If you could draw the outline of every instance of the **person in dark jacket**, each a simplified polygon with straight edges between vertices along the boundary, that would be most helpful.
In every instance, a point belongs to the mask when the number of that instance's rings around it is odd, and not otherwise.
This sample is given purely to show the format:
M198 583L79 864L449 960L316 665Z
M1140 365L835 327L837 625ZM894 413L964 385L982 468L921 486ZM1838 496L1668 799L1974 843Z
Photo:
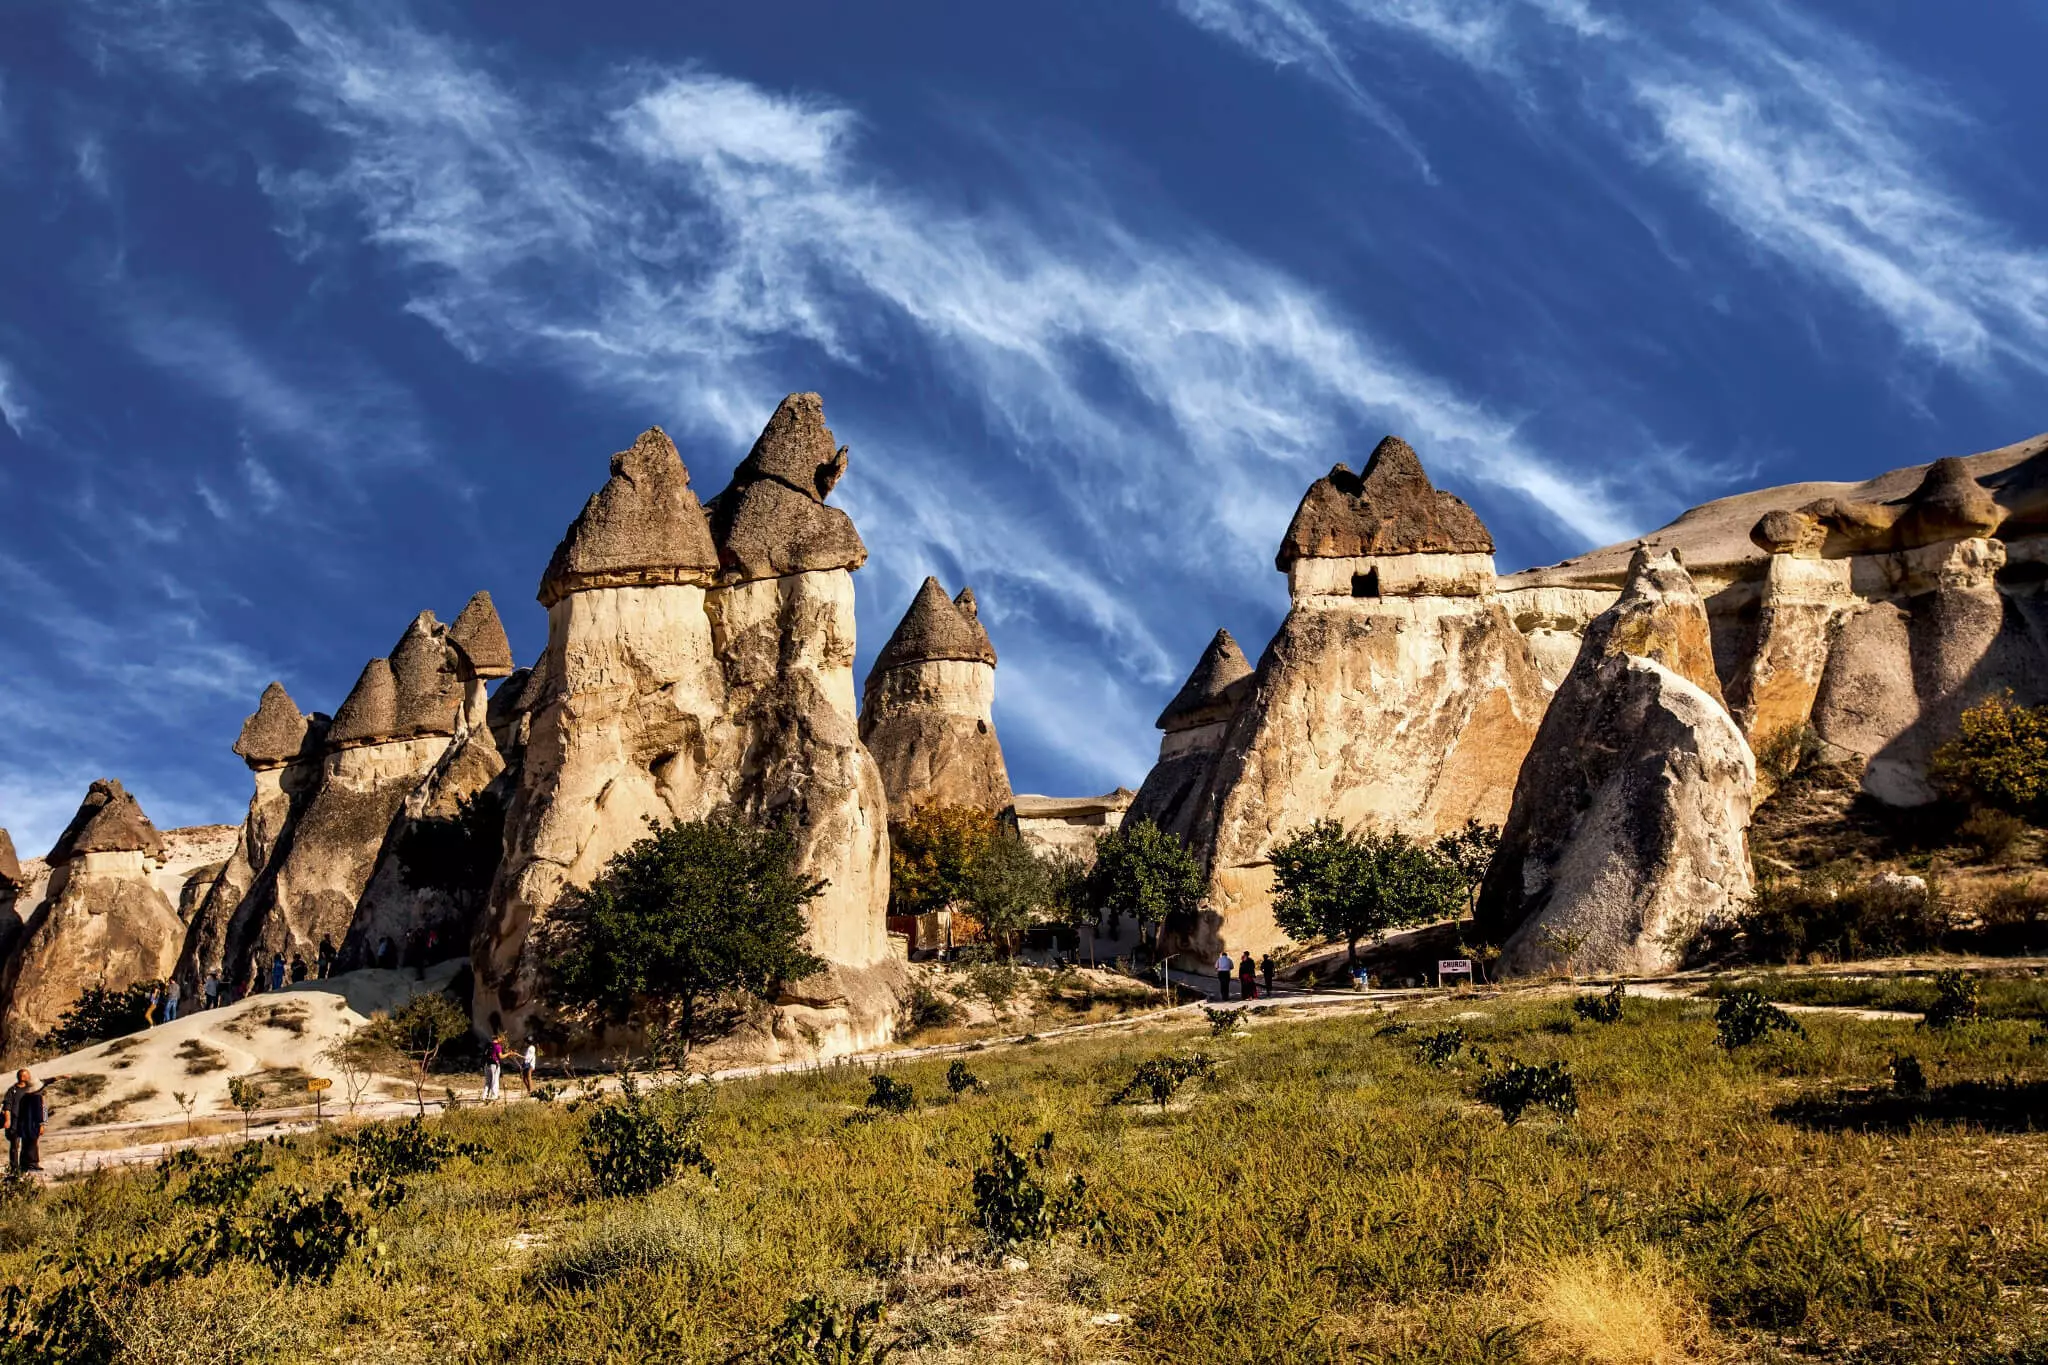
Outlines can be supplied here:
M269 988L272 992L283 990L287 973L287 964L284 956L281 951L274 954L269 971Z
M43 1088L36 1083L28 1069L18 1071L16 1083L8 1089L0 1100L0 1116L4 1116L8 1140L10 1170L17 1173L41 1171L39 1152L39 1138L48 1116Z
M1274 988L1275 962L1270 952L1261 956L1259 965L1265 993L1271 997Z
M1242 987L1241 997L1249 1001L1258 997L1255 956L1248 950L1241 956L1239 964L1239 974Z
M328 979L333 973L337 952L329 936L323 935L318 946L317 957L317 972L319 979Z

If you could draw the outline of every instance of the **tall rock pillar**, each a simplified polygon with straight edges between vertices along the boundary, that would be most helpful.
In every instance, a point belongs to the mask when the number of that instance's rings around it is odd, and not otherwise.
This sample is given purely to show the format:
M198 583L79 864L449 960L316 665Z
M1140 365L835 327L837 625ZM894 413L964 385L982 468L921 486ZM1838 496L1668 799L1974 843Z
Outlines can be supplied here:
M935 578L927 578L876 660L864 685L859 735L875 762L888 795L890 817L901 818L927 805L967 806L997 814L1011 806L1013 797L992 715L996 658L970 589L963 588L957 599L949 599Z

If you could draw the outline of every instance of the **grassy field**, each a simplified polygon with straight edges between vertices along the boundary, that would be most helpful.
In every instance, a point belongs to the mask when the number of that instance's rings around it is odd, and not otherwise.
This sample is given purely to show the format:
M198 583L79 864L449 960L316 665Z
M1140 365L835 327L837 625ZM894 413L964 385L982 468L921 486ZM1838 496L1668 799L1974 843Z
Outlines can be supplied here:
M190 1176L102 1175L0 1203L0 1283L17 1284L2 1360L26 1325L71 1310L106 1328L121 1360L851 1361L772 1334L806 1295L844 1329L871 1303L886 1316L867 1325L900 1361L1935 1361L2001 1365L2048 1360L2048 1060L2036 1026L1997 1019L1947 1031L1806 1015L1805 1030L1729 1054L1716 1046L1711 1004L1634 1000L1611 1026L1576 1019L1563 999L1454 1000L1403 1015L1270 1013L1231 1037L1186 1014L1125 1032L967 1054L983 1089L951 1094L943 1060L892 1069L916 1097L903 1115L866 1111L869 1077L844 1069L719 1087L699 1133L717 1177L691 1172L648 1197L598 1198L577 1142L593 1110L555 1103L453 1113L427 1126L482 1149L406 1182L402 1200L376 1212L382 1262L354 1251L330 1283L286 1282L233 1255L204 1273L100 1272L66 1301L54 1257L185 1247L209 1215L172 1199ZM1069 1227L1052 1237L994 1249L978 1225L973 1180L999 1134L1027 1152L1048 1132L1053 1145L1025 1176L1056 1196L1076 1174L1086 1182ZM1490 1066L1562 1061L1578 1085L1576 1117L1533 1108L1513 1126L1475 1097ZM258 1211L292 1183L317 1191L349 1179L352 1155L331 1137L308 1136L262 1148L271 1166L247 1204ZM1217 1064L1162 1105L1105 1103L1146 1060L1200 1051ZM1908 1052L1923 1065L1927 1094L1894 1095L1889 1063Z
M1739 989L1754 989L1771 1000L1785 1003L1879 1009L1924 1013L1937 997L1933 976L1860 976L1845 974L1787 973L1766 972L1728 976L1712 982L1705 993L1713 997ZM2022 972L1979 974L1979 1010L1987 1018L2033 1021L2048 1027L2048 978Z

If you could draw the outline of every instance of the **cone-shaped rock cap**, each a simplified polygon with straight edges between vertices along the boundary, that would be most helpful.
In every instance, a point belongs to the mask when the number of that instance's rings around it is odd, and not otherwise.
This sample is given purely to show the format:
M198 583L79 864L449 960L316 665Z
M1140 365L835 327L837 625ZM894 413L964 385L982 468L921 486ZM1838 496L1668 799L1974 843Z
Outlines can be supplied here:
M396 689L396 728L389 737L402 738L430 735L450 735L455 733L462 701L462 685L451 664L446 631L429 610L416 617L393 650L389 662Z
M689 476L671 439L658 427L652 427L628 449L612 456L610 480L587 503L556 549L540 586L539 599L548 608L569 593L587 588L709 582L719 563L702 508L689 485Z
M280 682L272 681L262 693L256 712L247 717L233 751L254 769L274 768L288 763L298 756L305 746L309 723Z
M349 694L335 714L327 734L328 746L338 748L383 742L399 736L398 688L390 662L382 657L369 661Z
M821 503L847 470L847 451L837 445L823 418L822 399L817 393L793 393L784 398L733 477L736 484L771 478Z
M994 647L979 617L978 601L971 587L965 585L953 599L955 606L973 629L979 644L986 652L987 660L993 664L997 662Z
M879 654L869 675L870 681L890 668L938 660L962 660L995 665L995 654L978 622L961 611L944 591L937 579L927 576L906 613Z
M20 889L24 882L22 870L11 838L7 830L0 828L0 892L11 893Z
M48 856L52 867L89 853L140 851L154 856L161 852L162 839L136 800L115 780L101 779L92 783L86 798Z
M1495 545L1479 518L1463 500L1434 488L1413 449L1399 437L1387 436L1376 446L1362 476L1340 463L1307 490L1284 538L1275 562L1283 572L1300 558L1345 558L1416 553L1492 553Z
M1624 654L1653 660L1690 681L1725 705L1713 658L1710 627L1705 602L1675 549L1653 556L1646 546L1636 547L1622 590L1616 602L1588 624L1575 668L1596 667L1613 656Z
M867 551L847 513L822 501L846 470L847 453L824 424L821 399L815 394L793 394L784 399L726 489L709 506L712 534L725 581L741 582L802 572L860 568Z
M1993 534L2003 517L1990 492L1971 475L1963 458L1949 457L1933 462L1918 488L1908 497L1906 509L1896 525L1902 549L1954 539L1984 537Z
M515 667L508 638L488 591L479 591L469 601L448 630L448 642L462 652L473 675L482 678L509 677Z
M1226 718L1233 707L1239 690L1235 686L1254 672L1237 643L1226 629L1218 629L1183 686L1155 721L1158 729L1170 731L1192 728Z

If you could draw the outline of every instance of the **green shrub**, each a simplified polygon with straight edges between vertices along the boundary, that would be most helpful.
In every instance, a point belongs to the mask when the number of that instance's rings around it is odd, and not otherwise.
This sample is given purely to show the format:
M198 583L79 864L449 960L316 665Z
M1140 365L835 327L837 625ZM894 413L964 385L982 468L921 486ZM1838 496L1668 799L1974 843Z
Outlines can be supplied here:
M1817 731L1808 723L1782 727L1763 739L1755 753L1758 770L1777 782L1784 782L1800 770L1819 760L1824 750L1824 745Z
M1148 1099L1162 1108L1183 1085L1194 1079L1206 1079L1214 1073L1215 1062L1202 1052L1177 1054L1151 1059L1141 1064L1128 1082L1110 1097L1108 1103L1112 1105Z
M950 1092L956 1095L986 1089L983 1084L968 1067L964 1061L955 1058L949 1065L946 1076L946 1083Z
M1575 998L1573 1004L1574 1013L1580 1018L1594 1023L1609 1024L1617 1022L1623 1017L1626 992L1623 984L1617 983L1604 995L1583 995Z
M1466 1035L1461 1027L1451 1026L1422 1037L1416 1044L1418 1056L1427 1065L1440 1069L1447 1067L1465 1047Z
M1486 1076L1478 1086L1478 1098L1499 1108L1505 1123L1513 1126L1530 1106L1543 1105L1567 1119L1576 1115L1578 1106L1576 1083L1564 1061L1555 1061L1533 1066L1510 1061L1507 1066Z
M1764 885L1750 911L1739 922L1745 955L1752 961L1798 962L1817 959L1844 961L1939 949L1954 927L1949 909L1933 888L1856 877L1833 871L1807 878L1782 880Z
M974 1170L971 1187L977 1225L994 1248L1047 1238L1082 1218L1086 1202L1086 1184L1079 1175L1071 1176L1064 1190L1050 1191L1036 1172L1043 1172L1053 1145L1053 1135L1048 1130L1033 1145L1028 1159L1016 1151L1005 1134L993 1134L989 1161Z
M578 1144L600 1194L608 1197L642 1195L662 1187L688 1167L712 1177L716 1169L702 1148L699 1133L707 1102L695 1088L673 1088L659 1092L643 1092L630 1075L623 1079L621 1095L593 1107Z
M951 1026L959 1021L961 1011L952 1001L922 983L917 983L913 987L903 1006L903 1027L906 1035Z
M373 1261L381 1257L381 1247L364 1211L347 1201L348 1186L335 1184L316 1197L300 1185L287 1186L279 1199L256 1217L233 1231L234 1250L243 1257L267 1268L280 1283L304 1281L328 1283L352 1251L363 1248Z
M1204 1005L1203 1012L1213 1037L1223 1037L1243 1027L1243 1019L1240 1011L1218 1009Z
M160 1188L167 1188L175 1176L184 1175L185 1185L173 1198L178 1203L206 1210L229 1210L242 1208L263 1176L273 1168L263 1160L265 1148L260 1144L244 1142L217 1160L207 1160L198 1150L188 1148L166 1156L156 1166Z
M766 1365L884 1365L895 1350L878 1335L887 1320L882 1301L874 1301L852 1308L842 1323L841 1309L812 1294L789 1303L781 1323L769 1333L768 1340L754 1358Z
M871 1091L865 1101L865 1108L881 1112L900 1115L910 1112L916 1104L913 1086L887 1074L878 1072L870 1076Z
M1959 827L1959 833L1978 847L1987 860L1997 863L2007 863L2028 829L2026 822L2007 812L1990 808L1978 808Z
M1724 997L1716 1007L1717 1042L1722 1048L1730 1050L1760 1042L1775 1031L1788 1031L1804 1039L1806 1031L1793 1018L1754 989L1744 988Z
M481 1144L456 1141L428 1128L417 1114L401 1122L370 1124L352 1133L338 1134L333 1140L333 1149L353 1156L352 1185L370 1192L378 1206L392 1206L402 1201L406 1193L405 1178L434 1174L456 1157L479 1159L489 1150Z
M1935 999L1924 1014L1923 1021L1928 1027L1942 1029L1976 1020L1981 1014L1980 985L1976 978L1962 971L1950 969L1937 973L1935 984Z
M1917 1058L1909 1054L1902 1054L1891 1057L1888 1065L1893 1093L1903 1099L1920 1099L1928 1096L1929 1090L1922 1065Z
M105 1041L139 1032L148 1026L148 1015L151 993L161 983L139 982L119 990L111 990L98 985L88 986L60 1017L58 1022L40 1041L37 1051L50 1055L61 1055Z
M693 1267L713 1267L728 1256L718 1239L689 1217L656 1201L637 1201L620 1204L593 1229L544 1253L529 1276L534 1285L552 1289L582 1290L634 1272L686 1276Z
M2048 811L2048 707L2020 707L2007 694L1986 700L1962 713L1958 736L1934 751L1929 773L1958 797L1979 805L2037 818Z

